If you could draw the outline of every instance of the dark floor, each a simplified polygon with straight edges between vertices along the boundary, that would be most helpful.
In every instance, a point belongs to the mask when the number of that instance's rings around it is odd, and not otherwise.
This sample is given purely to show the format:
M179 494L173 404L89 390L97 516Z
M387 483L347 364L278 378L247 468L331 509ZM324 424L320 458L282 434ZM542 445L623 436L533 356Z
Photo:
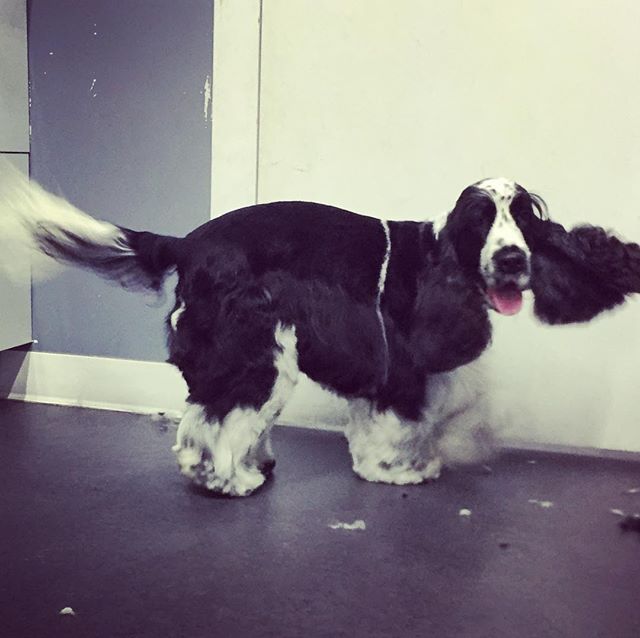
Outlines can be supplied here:
M281 427L274 433L278 464L273 482L248 499L216 499L194 492L178 475L170 449L174 430L144 416L0 401L0 634L3 638L72 636L91 637L335 637L581 637L639 638L640 634L640 534L621 531L611 508L640 511L640 494L622 493L640 484L640 465L627 462L544 455L511 454L492 464L493 474L476 469L446 473L436 484L405 488L364 483L352 475L345 441L338 434ZM365 520L366 530L330 529L330 522L351 522ZM553 501L553 507L544 508L529 499ZM66 606L74 608L76 616L57 615ZM471 517L459 517L461 507L472 510Z

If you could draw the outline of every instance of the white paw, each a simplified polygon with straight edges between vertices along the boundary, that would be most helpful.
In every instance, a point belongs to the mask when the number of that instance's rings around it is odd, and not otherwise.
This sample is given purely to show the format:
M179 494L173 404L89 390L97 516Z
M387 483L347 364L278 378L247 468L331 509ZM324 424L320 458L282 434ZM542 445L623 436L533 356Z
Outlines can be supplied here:
M440 476L443 464L440 458L436 457L428 462L423 474L425 480L434 480L439 478Z
M205 471L200 472L196 478L196 482L210 491L230 496L239 497L243 497L249 495L264 483L265 477L260 471L254 468L237 468L233 476L229 478L218 476L215 471L212 463Z
M172 449L176 454L181 473L192 480L196 484L214 492L231 496L248 496L265 482L265 475L258 468L241 466L235 467L231 476L217 474L214 462L208 454L204 455L202 447L196 446L186 446L174 445Z
M418 484L425 480L421 473L411 469L401 468L386 469L378 466L367 466L363 465L357 466L352 466L356 474L367 481L399 485Z
M234 476L229 480L225 486L224 493L234 496L248 496L265 482L265 477L262 472L254 468L238 468Z
M195 446L185 447L178 445L174 445L172 449L176 455L181 473L190 478L195 478L198 466L202 463L203 452L202 448Z
M354 464L353 469L360 477L368 481L399 485L418 484L439 478L442 467L442 461L438 458L434 458L424 464L420 463L419 465L402 463L397 465L386 463L368 463Z

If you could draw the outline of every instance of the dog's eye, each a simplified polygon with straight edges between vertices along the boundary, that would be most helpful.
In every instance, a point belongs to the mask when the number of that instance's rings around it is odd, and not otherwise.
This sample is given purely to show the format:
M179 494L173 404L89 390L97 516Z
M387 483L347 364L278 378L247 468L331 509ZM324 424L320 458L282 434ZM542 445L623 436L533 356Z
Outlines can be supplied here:
M517 197L511 205L511 213L518 226L525 228L530 226L536 222L537 218L534 212L531 202L526 197Z
M491 224L495 217L496 212L495 205L490 201L483 201L479 202L475 202L474 205L469 208L469 215L475 224L480 225Z

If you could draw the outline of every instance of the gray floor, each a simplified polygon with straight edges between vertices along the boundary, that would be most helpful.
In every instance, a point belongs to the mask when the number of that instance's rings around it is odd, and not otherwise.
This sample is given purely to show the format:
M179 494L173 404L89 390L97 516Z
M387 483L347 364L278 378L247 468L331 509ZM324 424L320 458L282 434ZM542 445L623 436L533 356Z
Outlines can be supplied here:
M435 484L406 488L364 483L352 475L345 442L338 434L280 427L274 432L278 463L273 480L259 494L240 500L211 498L190 488L178 475L170 449L173 431L144 417L115 413L0 401L0 637L245 637L385 636L456 637L640 637L640 534L621 531L609 508L640 511L640 495L622 492L640 484L640 464L549 455L509 454L492 463L492 474L477 468L447 473ZM350 522L365 520L366 530L330 529L330 522ZM77 616L58 616L58 610L70 606ZM544 508L529 499L554 502L552 507ZM472 509L471 517L459 517L460 508Z

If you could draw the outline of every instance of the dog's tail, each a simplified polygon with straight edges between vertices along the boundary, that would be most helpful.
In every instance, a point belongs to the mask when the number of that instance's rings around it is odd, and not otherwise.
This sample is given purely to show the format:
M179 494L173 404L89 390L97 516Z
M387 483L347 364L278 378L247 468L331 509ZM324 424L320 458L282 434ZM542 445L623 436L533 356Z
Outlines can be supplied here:
M30 262L34 279L46 278L55 272L51 259L89 269L130 289L160 291L165 277L177 266L182 240L177 238L129 230L104 221L97 220L81 211L62 198L49 193L35 183L30 181L6 161L0 160L0 245L0 269L11 275L24 269L25 261Z

